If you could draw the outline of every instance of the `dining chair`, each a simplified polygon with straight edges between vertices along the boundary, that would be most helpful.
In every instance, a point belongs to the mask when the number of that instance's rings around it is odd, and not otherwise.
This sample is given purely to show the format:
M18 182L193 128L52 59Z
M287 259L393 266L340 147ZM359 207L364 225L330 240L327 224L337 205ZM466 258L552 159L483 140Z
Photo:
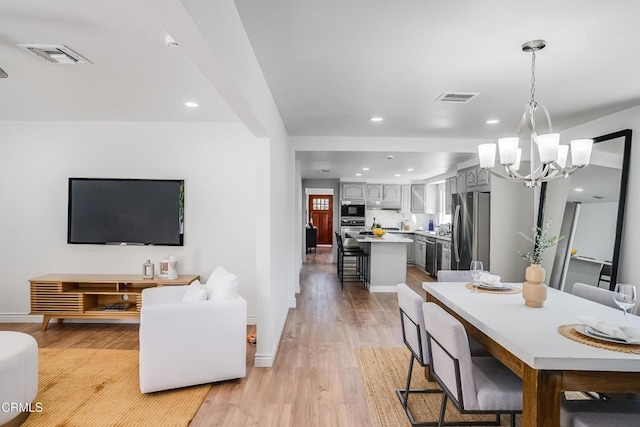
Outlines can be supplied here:
M597 287L592 285L577 282L573 284L572 292L573 295L599 303L613 308L620 309L620 307L615 303L614 298L615 293L607 289Z
M561 405L561 427L623 427L640 426L640 400L616 400L564 400Z
M500 425L500 414L510 414L510 427L515 427L515 415L521 413L523 405L522 392L522 380L496 359L491 357L472 357L466 332L462 324L438 305L433 303L424 303L422 307L428 342L430 367L433 376L444 391L440 413L439 426L444 425L447 400L451 400L461 414L495 414L496 420L489 425ZM469 422L470 425L488 425L488 422Z
M436 426L439 424L435 421L416 421L408 405L409 395L415 393L443 393L439 388L421 389L410 389L414 361L424 368L429 367L429 358L428 343L422 310L423 298L404 283L397 284L397 294L401 323L403 341L411 353L405 388L396 390L396 393L412 426Z
M438 282L473 282L473 277L471 271L467 270L439 270L437 273L437 278Z
M439 270L437 276L438 282L473 282L473 276L470 270ZM469 337L469 343L472 355L477 356L490 356L490 353L486 350L484 346L472 337Z

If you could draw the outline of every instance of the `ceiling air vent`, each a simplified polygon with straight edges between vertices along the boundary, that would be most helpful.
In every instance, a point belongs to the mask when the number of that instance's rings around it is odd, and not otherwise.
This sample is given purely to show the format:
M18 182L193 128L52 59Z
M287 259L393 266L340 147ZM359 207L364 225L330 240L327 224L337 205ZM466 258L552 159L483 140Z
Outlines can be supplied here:
M49 62L60 64L92 63L88 59L82 56L68 47L63 45L36 45L18 44L18 46L28 50L45 60Z
M6 72L0 68L0 78L7 78L8 76Z
M320 169L320 172L323 173L331 173L334 171L331 169Z
M436 98L435 102L452 103L467 103L479 95L481 93L465 92L445 92Z

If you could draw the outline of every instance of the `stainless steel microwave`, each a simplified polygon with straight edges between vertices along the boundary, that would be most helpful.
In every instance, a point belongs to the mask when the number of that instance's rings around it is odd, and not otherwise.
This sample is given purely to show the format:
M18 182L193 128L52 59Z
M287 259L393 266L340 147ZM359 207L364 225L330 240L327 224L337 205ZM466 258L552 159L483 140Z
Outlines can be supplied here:
M348 203L343 203L341 206L341 218L365 218L365 204L359 203L360 204Z

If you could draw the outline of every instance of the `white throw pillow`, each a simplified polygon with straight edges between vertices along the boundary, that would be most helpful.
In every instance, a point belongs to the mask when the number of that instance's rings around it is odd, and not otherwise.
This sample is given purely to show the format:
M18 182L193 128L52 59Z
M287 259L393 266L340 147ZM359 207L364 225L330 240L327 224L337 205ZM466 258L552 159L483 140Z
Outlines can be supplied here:
M206 300L207 298L207 290L205 286L201 284L200 280L194 280L188 287L182 299L183 302L190 302Z
M239 281L237 276L227 271L221 265L213 271L206 284L207 294L207 299L235 299L238 295L238 291Z

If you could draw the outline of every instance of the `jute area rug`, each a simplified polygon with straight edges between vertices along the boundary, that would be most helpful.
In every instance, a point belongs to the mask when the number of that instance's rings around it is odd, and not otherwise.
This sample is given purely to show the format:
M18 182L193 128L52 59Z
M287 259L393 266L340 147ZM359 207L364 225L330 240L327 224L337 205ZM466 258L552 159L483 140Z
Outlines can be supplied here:
M195 415L211 386L206 385L148 394L141 394L139 387L138 362L138 350L59 349L44 348L39 350L39 390L34 403L42 403L42 411L31 413L24 426L170 426L186 426Z
M355 354L363 380L367 402L373 425L377 427L412 427L398 398L395 391L404 388L408 371L410 351L405 347L399 348L355 348ZM437 421L439 417L442 393L417 394L410 394L409 407L417 421ZM493 416L477 415L464 415L459 413L453 404L449 400L447 407L445 421L467 421L494 420ZM425 378L424 369L415 363L413 372L411 388L439 388L436 383L429 383ZM565 392L565 397L574 401L591 398L582 392ZM510 417L504 414L501 418L501 426L509 426ZM516 415L516 425L521 427L521 415Z

